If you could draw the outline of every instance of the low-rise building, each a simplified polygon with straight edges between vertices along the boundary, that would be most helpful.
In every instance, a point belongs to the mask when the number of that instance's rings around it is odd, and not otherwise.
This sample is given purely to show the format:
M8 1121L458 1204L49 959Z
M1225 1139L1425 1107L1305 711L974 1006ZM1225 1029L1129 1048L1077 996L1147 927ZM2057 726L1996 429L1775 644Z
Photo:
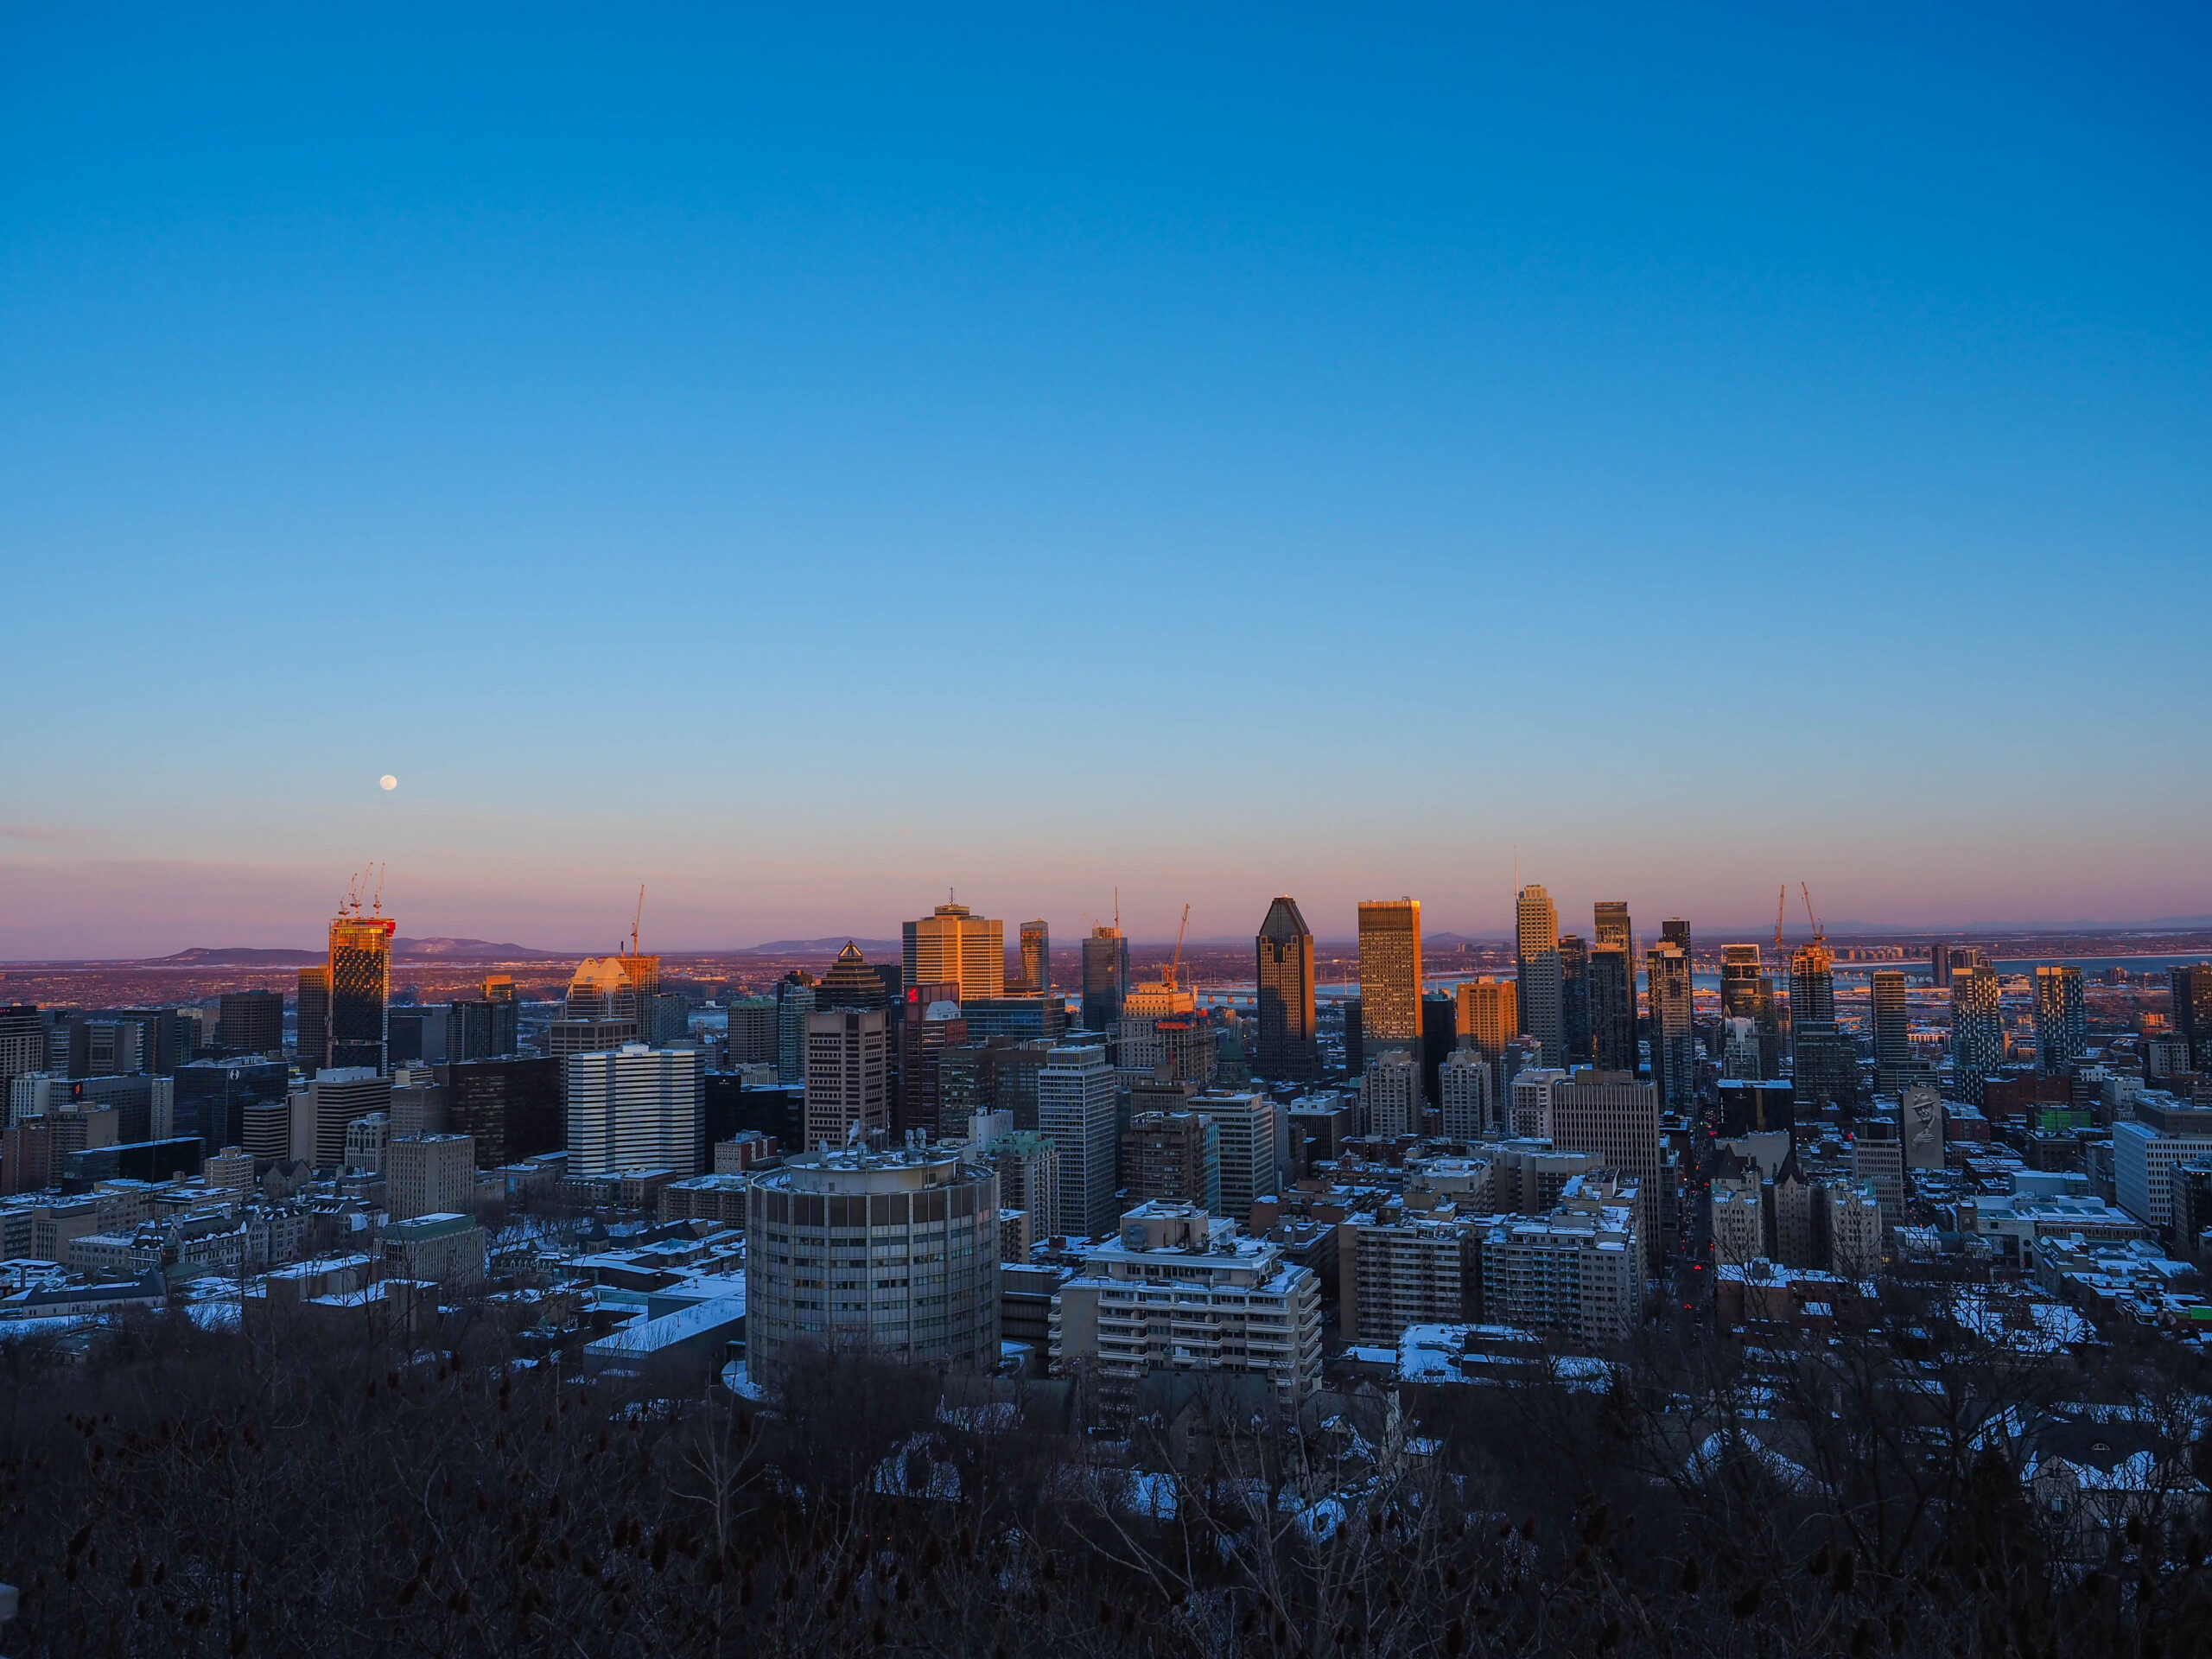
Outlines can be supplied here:
M1128 1211L1114 1241L1084 1250L1080 1270L1060 1286L1052 1305L1050 1346L1055 1372L1095 1377L1107 1402L1126 1404L1142 1379L1154 1370L1258 1374L1273 1382L1279 1404L1289 1410L1319 1386L1322 1354L1319 1285L1311 1271L1286 1263L1280 1245L1240 1234L1234 1224L1194 1205L1156 1202Z
M1594 1345L1620 1339L1631 1332L1641 1311L1644 1274L1637 1187L1632 1182L1585 1175L1571 1184L1558 1207L1541 1217L1498 1217L1489 1225L1482 1239L1482 1318L1541 1332L1556 1332Z

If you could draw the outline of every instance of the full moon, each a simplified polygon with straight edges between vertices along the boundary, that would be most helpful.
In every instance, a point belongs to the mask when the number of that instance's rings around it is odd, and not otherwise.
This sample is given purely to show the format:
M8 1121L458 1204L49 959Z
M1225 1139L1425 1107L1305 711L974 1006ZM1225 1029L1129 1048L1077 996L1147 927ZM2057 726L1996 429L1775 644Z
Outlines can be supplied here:
M387 792L395 790L397 785L397 779L394 775L385 774L379 779L379 787Z

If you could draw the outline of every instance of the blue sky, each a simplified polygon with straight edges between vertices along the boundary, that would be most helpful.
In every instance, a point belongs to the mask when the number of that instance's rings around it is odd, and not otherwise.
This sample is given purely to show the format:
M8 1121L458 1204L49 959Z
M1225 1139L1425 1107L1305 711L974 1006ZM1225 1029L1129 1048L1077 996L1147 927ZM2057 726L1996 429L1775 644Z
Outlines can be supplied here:
M1514 857L1577 916L1598 896L1733 925L1763 917L1777 881L1809 879L1831 916L1904 924L2207 913L2207 652L2212 20L2200 9L1511 9L1384 13L1131 7L983 11L362 10L348 15L18 7L0 21L0 556L8 627L0 660L0 957L310 941L351 869L381 858L404 931L603 945L644 880L667 948L844 931L882 935L953 883L986 911L1074 930L1119 887L1135 931L1238 934L1289 890L1324 934L1347 935L1356 898L1417 893L1434 929L1504 927Z

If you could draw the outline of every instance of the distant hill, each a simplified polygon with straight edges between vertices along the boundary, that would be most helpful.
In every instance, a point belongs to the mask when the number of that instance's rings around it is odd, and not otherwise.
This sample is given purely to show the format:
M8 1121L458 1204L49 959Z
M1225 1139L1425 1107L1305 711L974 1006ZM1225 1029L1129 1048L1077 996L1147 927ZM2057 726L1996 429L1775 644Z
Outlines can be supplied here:
M736 955L775 955L836 954L849 940L871 959L880 957L897 957L902 952L903 945L898 941L861 938L841 935L810 939L774 941L729 953Z
M524 947L511 943L496 943L470 938L436 938L416 939L394 938L392 952L396 957L421 958L455 961L570 961L577 958L579 952L550 951Z
M325 953L296 950L233 947L191 947L167 957L145 960L138 965L156 967L217 965L276 967L311 965L326 960Z
M512 944L465 938L394 938L394 959L460 962L486 961L570 961L577 953L538 950ZM242 947L193 947L162 957L145 960L137 965L155 967L237 966L276 967L312 965L327 961L327 951Z

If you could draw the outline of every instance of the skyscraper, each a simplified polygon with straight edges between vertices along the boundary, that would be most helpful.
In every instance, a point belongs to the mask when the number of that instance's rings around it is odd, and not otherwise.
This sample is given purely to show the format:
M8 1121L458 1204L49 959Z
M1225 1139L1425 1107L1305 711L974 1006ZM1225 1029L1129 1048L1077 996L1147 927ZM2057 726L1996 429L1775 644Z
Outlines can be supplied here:
M2193 1067L2201 1073L2212 1072L2212 962L2176 965L2171 969L2172 1026L2176 1034L2190 1044Z
M969 1042L966 1024L957 998L957 987L909 985L905 988L906 1006L898 1030L899 1060L898 1070L897 1128L925 1130L934 1139L942 1133L942 1094L939 1064L943 1053Z
M804 1111L808 1148L870 1144L869 1136L887 1134L890 1127L888 1013L882 1008L842 1007L817 1008L807 1015Z
M1910 1026L1904 974L1898 969L1880 969L1872 976L1871 1001L1878 1088L1886 1092L1900 1089L1904 1071L1911 1063Z
M1790 1014L1793 1031L1801 1032L1807 1024L1834 1025L1834 954L1824 944L1816 940L1798 948L1790 957Z
M303 1072L309 1077L328 1064L330 976L328 966L301 968L298 976L296 1052Z
M265 990L248 990L221 995L216 1041L226 1055L275 1054L281 1052L283 1001L281 993Z
M1594 942L1597 946L1615 945L1633 956L1633 935L1629 907L1625 901L1597 901L1593 907Z
M2001 1015L1999 980L1993 965L1978 963L1970 968L1954 965L1951 988L1953 1039L1954 1088L1957 1097L1978 1107L1984 1103L1986 1078L2003 1062L2005 1045Z
M855 942L849 939L833 964L815 988L814 1007L817 1009L880 1008L887 1006L891 995L878 970L868 963Z
M1655 1083L1641 1083L1624 1074L1583 1071L1551 1081L1541 1130L1559 1151L1597 1154L1606 1166L1633 1177L1638 1188L1640 1226L1649 1260L1657 1261L1661 1249L1661 1185L1660 1096ZM1680 957L1679 946L1663 943L1649 954L1653 960L1669 951ZM1662 1071L1655 1043L1654 1072Z
M1592 1051L1592 1033L1588 979L1589 949L1579 935L1563 934L1559 938L1561 983L1562 1034L1567 1064L1588 1062Z
M569 1174L595 1176L625 1171L672 1168L683 1177L696 1173L704 1143L703 1078L699 1052L690 1049L654 1049L632 1043L614 1051L569 1055L564 1061Z
M1679 944L1669 938L1647 953L1647 980L1653 1080L1658 1084L1662 1101L1670 1109L1687 1111L1695 1107L1697 1047L1692 1018L1693 1002L1690 958Z
M1398 900L1361 901L1358 906L1360 982L1363 1046L1370 1062L1380 1050L1389 1046L1415 1051L1420 1039L1422 962L1419 901L1406 897Z
M1096 925L1083 944L1082 1020L1084 1028L1110 1035L1116 1032L1129 979L1128 943L1116 926Z
M1675 944L1682 952L1685 957L1694 960L1690 925L1686 919L1679 917L1669 917L1662 925L1662 941Z
M1275 1195L1279 1185L1277 1109L1264 1093L1209 1090L1190 1098L1187 1109L1211 1121L1217 1126L1219 1163L1219 1212L1241 1224L1248 1220L1255 1199Z
M1051 991L1050 944L1048 925L1042 918L1022 923L1019 933L1021 982L1020 988L1024 994L1046 995Z
M1059 1221L1071 1232L1095 1237L1111 1231L1116 1219L1116 1084L1103 1045L1080 1045L1054 1049L1037 1074L1037 1128L1058 1151L1060 1176Z
M1545 1066L1558 1067L1565 1063L1561 974L1556 911L1544 887L1533 883L1521 888L1516 905L1517 992L1520 1030L1538 1039Z
M1005 959L1002 921L974 916L967 906L950 902L936 906L931 916L902 925L904 978L906 982L959 983L963 1001L977 997L1000 997L1005 994Z
M1217 1214L1221 1211L1221 1165L1218 1127L1211 1117L1191 1111L1148 1110L1136 1113L1120 1137L1122 1185L1130 1205L1160 1199L1195 1204Z
M1929 954L1932 985L1936 988L1948 989L1951 982L1950 946L1939 943L1929 946Z
M329 926L329 1065L340 1068L366 1068L381 1073L387 1069L385 1020L390 986L390 953L397 920L379 915L362 917L356 901L350 914L340 913Z
M1463 1047L1446 1058L1440 1071L1438 1093L1443 1135L1452 1139L1471 1140L1488 1134L1491 1127L1491 1066L1477 1050Z
M1302 1081L1318 1077L1313 938L1294 898L1280 895L1274 899L1256 937L1258 1029L1254 1067L1256 1076L1269 1080Z
M1636 1075L1639 1069L1637 1034L1637 1002L1632 958L1626 946L1607 940L1598 944L1590 954L1586 969L1592 1058L1599 1070Z
M1757 1067L1747 1074L1754 1078L1776 1078L1780 1071L1780 1029L1772 985L1764 971L1761 947L1754 943L1724 945L1720 989L1723 1019L1749 1020L1756 1033Z
M1458 1034L1455 996L1448 991L1425 993L1421 1003L1422 1033L1419 1052L1425 1100L1433 1105L1439 1102L1440 1072L1444 1061L1457 1048Z
M2081 969L2064 965L2038 965L2034 975L2034 1012L2038 1069L2046 1075L2063 1075L2086 1051L2086 1018Z
M816 987L802 970L793 970L777 983L777 1062L779 1084L803 1084L804 1080L806 1023L816 1005Z
M1462 1040L1468 1041L1493 1064L1503 1057L1507 1044L1519 1033L1516 987L1485 976L1471 982L1463 982L1458 988L1457 1027Z

